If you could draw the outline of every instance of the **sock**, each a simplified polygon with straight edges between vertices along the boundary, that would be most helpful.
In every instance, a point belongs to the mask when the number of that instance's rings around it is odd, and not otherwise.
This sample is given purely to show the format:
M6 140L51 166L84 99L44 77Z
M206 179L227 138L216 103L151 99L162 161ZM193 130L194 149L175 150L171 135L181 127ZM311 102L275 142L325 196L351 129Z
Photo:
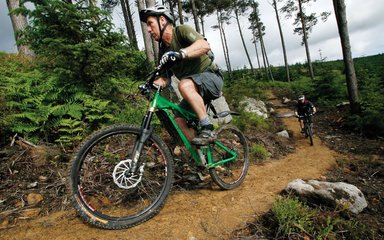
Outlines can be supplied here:
M208 116L206 117L205 118L200 120L200 124L203 130L204 129L213 130L213 126L211 122L209 117Z
M204 118L199 121L201 126L205 126L211 124L211 122L208 116Z

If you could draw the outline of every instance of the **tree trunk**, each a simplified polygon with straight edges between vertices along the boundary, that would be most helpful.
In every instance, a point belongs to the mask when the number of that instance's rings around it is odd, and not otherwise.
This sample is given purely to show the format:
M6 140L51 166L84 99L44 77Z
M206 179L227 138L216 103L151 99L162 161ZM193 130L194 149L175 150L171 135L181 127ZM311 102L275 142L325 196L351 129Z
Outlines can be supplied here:
M228 62L228 63L230 74L232 74L232 70L230 60L229 51L227 39L226 40L226 35L224 29L222 25L222 22L221 24L221 31L223 36L224 44L226 51Z
M239 32L242 42L247 58L250 65L251 70L254 75L255 75L255 72L249 55L244 39L239 20L238 12L235 9L235 15L238 27Z
M287 83L288 82L290 82L290 78L289 67L287 59L287 55L285 46L285 42L284 39L281 25L278 12L276 0L273 0L273 5L275 12L278 25L281 41L283 53L285 66L286 74Z
M258 66L258 73L261 78L263 77L262 70L260 63L260 61L258 51L257 44L257 40L255 36L255 33L253 33L253 38L255 49L256 55Z
M141 22L141 26L142 30L144 43L146 55L149 62L153 64L155 64L155 57L152 43L152 39L147 30L147 26L146 23ZM138 11L139 11L145 8L144 1L145 0L137 0Z
M18 53L24 56L34 56L34 52L29 48L29 46L23 44L19 44L18 41L20 38L21 31L22 31L29 25L25 16L20 14L16 15L12 13L11 12L16 9L20 7L20 5L19 0L6 0L13 28L17 46L18 50Z
M176 16L174 12L173 4L173 0L169 0L167 1L169 6L169 11L170 11L172 16ZM164 0L163 3L162 5L164 5Z
M181 0L179 0L177 1L178 7L179 20L180 24L184 24L184 21L182 9L182 5Z
M272 79L270 80L274 81L274 79L271 69L267 54L266 49L264 43L264 41L261 41L261 48L263 49L263 53L264 53L267 66L267 72L269 79Z
M226 64L228 72L230 71L229 68L230 70L228 59L227 53L224 42L222 30L220 14L218 10L217 13L217 17L218 25L221 41L222 44L224 57Z
M264 67L263 71L264 70L267 77L268 79L269 77L268 71L267 69L266 58L266 54L264 50L266 50L263 47L263 33L260 27L259 19L257 15L256 22L256 24L259 37L260 45L260 50L261 48L263 63Z
M153 51L154 55L155 62L158 63L159 59L158 60L159 56L159 44L155 39L151 38ZM147 9L149 7L154 7L156 5L156 1L154 0L145 0Z
M199 22L197 11L195 3L195 0L189 0L191 1L192 11L193 16L196 30L197 32L201 33Z
M230 60L229 55L228 47L224 30L222 24L221 12L219 11L217 11L217 17L220 34L223 50L225 60L227 68L227 70L229 74L229 78L232 79L232 73Z
M351 52L351 47L349 37L347 21L346 16L346 8L344 0L333 0L334 9L339 32L342 49L346 75L346 79L351 110L351 114L361 114L361 108L359 100L358 87L357 80L355 72L354 64Z
M303 33L303 40L305 47L307 59L311 79L314 80L314 74L311 59L309 50L307 33L306 28L306 24L302 7L302 0L298 0L299 4L299 12L301 20L302 27Z
M134 47L135 49L139 49L138 48L137 40L133 23L132 15L131 13L129 0L121 0L121 4L125 22L128 37L130 42Z
M204 18L204 16L199 16L200 21L201 23L202 35L205 36L204 21L205 23Z

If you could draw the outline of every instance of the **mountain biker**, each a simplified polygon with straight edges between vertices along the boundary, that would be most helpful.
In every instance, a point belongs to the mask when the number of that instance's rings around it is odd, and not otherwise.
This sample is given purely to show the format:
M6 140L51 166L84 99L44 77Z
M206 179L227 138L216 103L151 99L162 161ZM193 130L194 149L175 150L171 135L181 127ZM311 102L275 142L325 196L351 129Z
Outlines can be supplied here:
M316 108L313 104L313 103L306 99L304 95L300 95L297 99L298 102L296 106L295 113L296 117L298 117L298 120L300 124L301 132L302 133L304 133L303 127L304 129L303 116L306 114L312 114L312 115L316 113Z
M205 145L216 139L216 136L213 130L213 125L206 111L205 104L209 101L220 97L223 84L223 78L219 69L210 56L210 45L203 36L188 25L181 25L174 28L174 18L166 7L159 5L154 6L140 11L140 21L147 23L147 31L151 34L152 38L159 42L159 46L160 64L166 68L171 70L171 73L167 71L154 81L154 84L164 88L169 84L169 75L174 74L180 81L178 87L183 99L180 104L181 107L193 110L197 115L201 128L201 132L196 138L194 130L188 128L187 122L180 116L175 116L176 122L192 144L199 145Z

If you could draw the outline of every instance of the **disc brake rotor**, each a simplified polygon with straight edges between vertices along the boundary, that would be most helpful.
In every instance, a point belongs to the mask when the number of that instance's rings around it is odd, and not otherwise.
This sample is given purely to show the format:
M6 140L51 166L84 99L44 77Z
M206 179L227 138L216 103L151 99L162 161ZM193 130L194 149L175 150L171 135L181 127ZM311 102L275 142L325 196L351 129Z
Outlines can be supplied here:
M128 189L136 187L141 181L143 172L144 166L140 166L139 171L131 172L132 166L132 161L133 160L130 159L119 162L115 167L113 173L113 179L115 184L119 187L124 189Z

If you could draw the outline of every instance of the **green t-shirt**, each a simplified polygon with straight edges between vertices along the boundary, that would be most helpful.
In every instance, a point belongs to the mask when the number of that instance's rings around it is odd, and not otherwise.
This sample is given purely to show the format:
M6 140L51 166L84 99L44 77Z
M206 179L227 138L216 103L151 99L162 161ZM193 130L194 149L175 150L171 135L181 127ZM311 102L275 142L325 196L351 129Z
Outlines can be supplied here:
M189 46L194 42L200 39L205 39L201 34L197 32L191 27L187 25L181 25L173 28L173 38L171 43L169 47L162 49L163 54L168 51L178 51L182 48L185 48ZM191 58L185 59L180 62L172 67L171 69L177 78L181 79L187 76L200 73L205 71L211 64L211 60L206 53L205 55L201 56L198 58Z

